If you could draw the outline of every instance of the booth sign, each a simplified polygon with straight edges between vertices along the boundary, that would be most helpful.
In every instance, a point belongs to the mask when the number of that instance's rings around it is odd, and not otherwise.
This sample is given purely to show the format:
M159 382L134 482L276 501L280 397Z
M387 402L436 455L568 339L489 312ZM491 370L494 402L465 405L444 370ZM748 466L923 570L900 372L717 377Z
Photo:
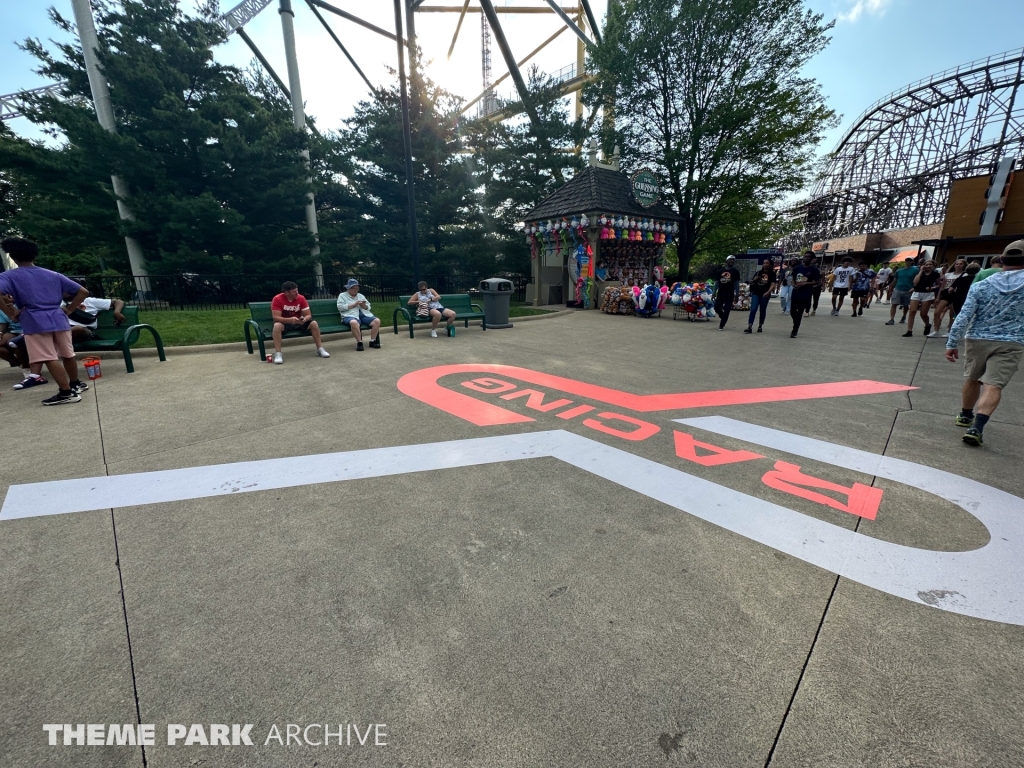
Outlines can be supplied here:
M633 193L634 198L639 205L645 208L651 207L658 201L660 194L659 184L656 175L648 168L642 168L633 175L631 180Z

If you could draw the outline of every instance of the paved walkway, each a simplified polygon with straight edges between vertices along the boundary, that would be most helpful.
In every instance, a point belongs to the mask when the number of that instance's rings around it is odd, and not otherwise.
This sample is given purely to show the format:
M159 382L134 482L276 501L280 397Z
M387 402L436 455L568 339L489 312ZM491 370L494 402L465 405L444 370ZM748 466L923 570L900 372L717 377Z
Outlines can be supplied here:
M873 307L861 318L815 316L794 341L774 303L764 335L745 336L739 315L725 333L703 324L580 313L486 332L460 329L455 339L383 334L384 348L357 353L347 339L327 342L330 360L315 359L312 347L287 349L285 366L271 366L238 352L138 359L136 375L105 359L104 376L77 406L42 408L47 391L13 392L16 371L0 370L6 443L0 527L0 766L691 766L1017 766L1024 751L1024 621L1005 581L1019 585L1021 516L1024 388L1012 384L980 450L963 445L954 422L962 370L942 359L942 340L905 339L883 323L889 307ZM61 746L48 746L44 724L154 724L153 746ZM168 724L241 725L255 746L167 745ZM327 724L345 732L342 746L283 745L289 725ZM759 393L748 390L855 381L915 387L834 397L844 387ZM433 366L528 368L466 370L406 376ZM713 391L715 395L656 400L630 396Z

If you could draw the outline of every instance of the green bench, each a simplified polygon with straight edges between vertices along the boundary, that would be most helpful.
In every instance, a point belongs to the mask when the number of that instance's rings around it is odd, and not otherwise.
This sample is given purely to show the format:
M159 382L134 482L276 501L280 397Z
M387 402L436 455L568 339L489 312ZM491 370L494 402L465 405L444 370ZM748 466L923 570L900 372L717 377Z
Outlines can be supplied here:
M274 324L270 302L250 302L249 307L251 318L244 321L243 328L248 354L254 354L251 333L255 333L261 360L265 360L266 354L265 342L272 340ZM335 299L313 299L308 302L314 320L318 323L321 335L325 335L351 331L349 324L341 319ZM283 338L306 336L312 335L309 330L285 330ZM369 325L361 324L361 329L369 329Z
M468 328L470 319L480 319L482 330L486 331L486 319L481 307L477 304L471 302L471 297L467 294L440 294L440 303L446 308L456 312L456 321L464 321L465 328ZM403 318L402 322L408 322L410 338L414 338L414 325L432 322L430 317L420 317L415 314L415 307L411 307L408 303L412 295L399 296L399 307L394 310L393 316L394 334L399 333L399 316Z
M120 350L128 373L134 373L134 366L131 355L131 346L137 342L142 330L148 330L154 338L160 362L166 361L162 340L159 334L153 326L139 323L139 311L137 306L125 306L122 311L126 321L120 325L115 324L113 310L100 311L97 316L97 327L94 331L95 337L86 341L76 342L73 347L77 351L86 352Z

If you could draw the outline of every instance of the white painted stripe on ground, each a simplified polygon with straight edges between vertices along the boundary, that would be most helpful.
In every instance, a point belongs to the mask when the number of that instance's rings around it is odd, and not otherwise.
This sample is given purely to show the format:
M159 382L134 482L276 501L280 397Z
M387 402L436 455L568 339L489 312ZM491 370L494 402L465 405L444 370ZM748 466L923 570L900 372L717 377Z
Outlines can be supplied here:
M543 449L544 433L537 433L539 441L531 441L531 434L471 439L466 440L273 459L168 470L46 482L11 486L0 510L0 520L5 520L185 500L459 467L531 458Z
M869 586L918 602L979 618L1024 625L1024 596L1020 585L1024 583L1024 499L976 481L933 468L719 416L675 420L681 424L840 467L895 481L938 496L962 508L985 525L991 539L980 549L963 552L938 552L887 542L861 534L851 534L848 551L828 550L807 553L805 560ZM784 551L786 533L781 530L758 540ZM831 525L817 520L808 527L824 532ZM891 509L884 514L899 514Z
M955 502L987 525L992 537L988 545L972 552L936 552L880 541L575 434L561 430L162 471L11 486L0 512L0 520L174 501L544 457L555 458L740 535L892 595L952 612L1024 626L1024 603L1019 594L1024 578L1024 501L990 487L915 464L718 417L679 420L685 424L779 450L903 482Z

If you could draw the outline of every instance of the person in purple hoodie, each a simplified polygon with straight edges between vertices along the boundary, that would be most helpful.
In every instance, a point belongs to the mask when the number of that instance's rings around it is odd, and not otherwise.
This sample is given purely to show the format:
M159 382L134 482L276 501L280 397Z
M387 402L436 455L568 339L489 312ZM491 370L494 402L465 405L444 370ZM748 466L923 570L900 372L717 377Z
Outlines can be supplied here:
M80 379L72 341L68 315L76 309L89 294L88 290L61 274L35 266L39 251L38 244L21 238L13 237L0 241L0 245L19 267L0 274L0 310L13 320L21 322L30 363L45 363L53 380L58 384L59 393L42 401L43 405L59 405L81 401L80 393L89 389ZM67 293L74 293L72 301L62 307L63 296Z

